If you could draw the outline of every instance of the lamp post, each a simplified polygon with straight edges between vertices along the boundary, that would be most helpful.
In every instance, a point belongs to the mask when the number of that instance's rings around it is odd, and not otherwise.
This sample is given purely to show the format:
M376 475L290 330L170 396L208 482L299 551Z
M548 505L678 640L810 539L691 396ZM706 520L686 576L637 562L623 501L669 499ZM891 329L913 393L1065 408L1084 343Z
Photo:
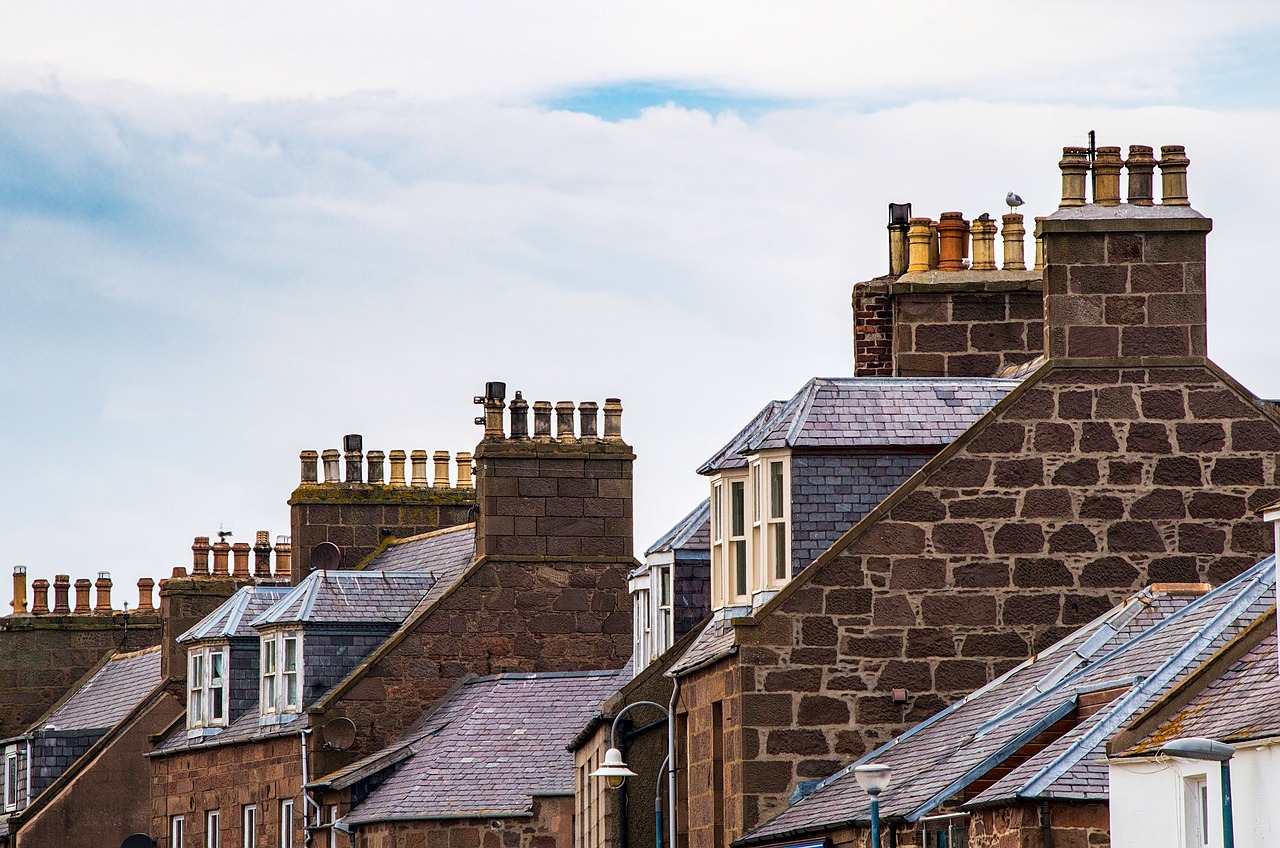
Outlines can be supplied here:
M625 713L635 707L646 705L659 709L670 722L670 712L662 705L649 701L637 701L624 706L617 714L612 722L610 736L610 748L606 751L604 763L588 776L604 779L609 789L620 789L628 777L638 776L626 764L617 745L617 730L619 722ZM663 761L655 781L655 848L663 848L663 822L661 802L661 776L664 770L671 768L669 758ZM671 833L671 844L674 848L676 835ZM625 827L626 823L622 822L621 826Z
M854 775L859 785L871 798L871 820L872 842L873 848L881 848L879 808L878 796L889 786L891 779L891 768L886 765L870 763L855 767Z
M1234 834L1229 761L1236 751L1233 746L1202 737L1184 737L1165 743L1161 748L1162 753L1174 757L1199 761L1220 762L1223 828L1223 848L1234 848Z

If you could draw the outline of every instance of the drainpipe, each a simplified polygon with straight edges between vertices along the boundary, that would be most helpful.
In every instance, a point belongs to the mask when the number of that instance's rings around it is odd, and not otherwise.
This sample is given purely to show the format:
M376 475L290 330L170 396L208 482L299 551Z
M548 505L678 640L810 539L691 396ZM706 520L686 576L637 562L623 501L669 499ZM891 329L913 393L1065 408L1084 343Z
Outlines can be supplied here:
M302 776L301 780L301 793L305 803L313 808L315 812L315 825L321 825L322 807L312 799L306 787L309 782L308 760L307 753L307 736L313 731L309 727L300 731ZM304 844L310 845L311 837L311 830L304 828ZM306 819L304 811L304 824Z
M1047 800L1042 800L1040 807L1040 823L1042 835L1043 848L1053 848L1053 837L1051 825L1051 813L1050 802Z
M673 677L673 692L669 703L668 722L668 797L670 828L669 848L674 848L678 845L677 808L677 782L676 778L677 764L675 756L675 745L676 707L679 695L680 681L678 677Z

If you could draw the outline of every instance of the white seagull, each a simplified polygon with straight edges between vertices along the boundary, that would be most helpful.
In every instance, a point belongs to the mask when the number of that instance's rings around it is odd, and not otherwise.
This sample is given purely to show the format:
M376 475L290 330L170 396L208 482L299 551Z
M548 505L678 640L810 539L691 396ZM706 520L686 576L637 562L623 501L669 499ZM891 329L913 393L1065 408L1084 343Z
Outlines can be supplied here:
M1011 213L1013 212L1024 203L1023 199L1017 194L1011 191L1006 194L1005 202L1010 207Z

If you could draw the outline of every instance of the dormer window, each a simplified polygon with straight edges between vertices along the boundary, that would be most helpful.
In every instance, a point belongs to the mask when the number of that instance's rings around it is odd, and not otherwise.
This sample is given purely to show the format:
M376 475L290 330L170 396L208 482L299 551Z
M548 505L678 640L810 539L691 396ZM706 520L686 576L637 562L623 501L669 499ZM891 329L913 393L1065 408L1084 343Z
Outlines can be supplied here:
M194 647L189 652L187 719L189 731L223 727L227 726L228 698L227 671L228 667L228 650L226 646Z
M711 502L713 609L759 604L791 579L791 501L789 456L776 450L755 455L745 468L713 477Z
M261 642L261 712L264 716L282 714L297 713L301 712L302 660L302 634L296 630L263 635Z

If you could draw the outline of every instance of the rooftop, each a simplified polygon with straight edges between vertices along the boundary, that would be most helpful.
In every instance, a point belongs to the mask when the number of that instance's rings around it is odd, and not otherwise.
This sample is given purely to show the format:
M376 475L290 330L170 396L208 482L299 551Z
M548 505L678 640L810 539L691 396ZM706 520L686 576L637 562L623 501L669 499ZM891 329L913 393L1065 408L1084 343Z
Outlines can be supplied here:
M289 586L254 585L242 587L229 599L193 627L178 637L177 642L181 644L208 639L257 638L258 634L251 626L251 622L291 591Z
M296 623L399 624L415 609L436 582L436 577L428 572L400 572L321 570L312 573L249 623L251 627Z
M161 654L159 646L139 651L112 656L31 730L82 731L105 731L119 723L149 694L161 683Z

